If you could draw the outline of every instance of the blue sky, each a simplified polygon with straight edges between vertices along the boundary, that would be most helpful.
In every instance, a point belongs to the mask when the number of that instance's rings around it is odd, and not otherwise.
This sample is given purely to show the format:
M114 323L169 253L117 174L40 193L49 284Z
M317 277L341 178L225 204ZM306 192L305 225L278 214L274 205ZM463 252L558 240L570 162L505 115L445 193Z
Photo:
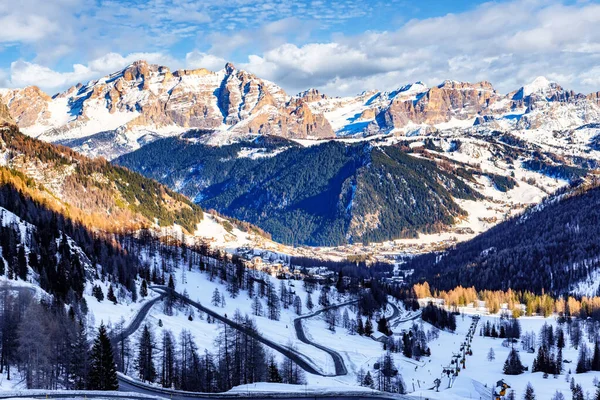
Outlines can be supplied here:
M176 68L197 68L220 69L228 61L277 83L292 93L313 86L335 95L352 94L374 88L388 90L419 79L433 85L445 79L490 81L501 91L510 91L542 74L570 88L586 92L600 90L600 6L597 1L523 0L489 2L436 0L415 1L397 0L312 0L22 0L19 7L0 1L0 86L17 87L35 84L52 93L81 81L91 80L118 69L139 58Z

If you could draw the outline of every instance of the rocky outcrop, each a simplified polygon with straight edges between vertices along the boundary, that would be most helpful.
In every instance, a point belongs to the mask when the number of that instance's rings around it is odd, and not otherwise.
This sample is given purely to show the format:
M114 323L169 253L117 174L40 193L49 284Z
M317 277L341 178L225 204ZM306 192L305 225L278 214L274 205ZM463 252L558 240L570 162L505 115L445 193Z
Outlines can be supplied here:
M475 84L452 81L447 81L426 91L424 95L413 100L412 98L407 99L403 96L398 96L393 99L389 107L376 116L383 128L391 129L403 127L409 123L433 125L449 121L453 118L460 119L468 119L483 112L493 103L501 98L489 82L480 82Z
M172 73L167 67L148 64L144 61L136 61L119 73L113 74L84 86L78 85L57 96L56 99L68 99L69 121L61 126L48 126L52 131L52 138L68 133L71 129L84 129L95 118L105 112L115 115L114 119L126 122L113 127L101 127L105 130L119 128L121 132L138 129L159 129L167 127L209 129L226 129L240 134L259 133L275 134L293 138L318 137L330 137L334 135L330 125L323 115L310 110L306 105L307 99L291 98L280 88L245 71L238 70L230 63L220 72L212 72L205 69L179 70ZM8 91L3 95L9 102L11 111L22 128L48 123L49 118L48 109L53 100L37 88L32 87L19 91ZM325 98L316 91L307 92L307 98ZM112 117L102 117L98 124L109 124Z
M11 116L8 107L2 102L0 102L0 127L3 126L10 125L14 125L14 121Z
M47 120L50 116L48 109L48 105L51 100L49 96L36 86L30 86L23 89L17 89L9 90L0 95L0 101L8 106L13 120L21 127L31 127L41 121Z
M14 120L25 131L50 141L70 140L90 137L100 132L113 131L133 143L146 134L158 135L175 134L187 129L207 129L228 141L238 136L262 134L278 135L288 138L330 138L339 135L371 135L393 131L401 133L426 132L428 127L443 129L474 124L482 128L503 129L507 126L518 129L572 129L579 123L600 122L600 91L586 96L564 89L559 85L542 77L504 96L497 93L489 82L468 83L448 80L430 89L421 81L388 92L367 91L355 97L331 98L312 88L295 96L289 96L279 87L229 63L220 71L212 72L206 69L183 69L172 72L169 68L137 61L120 71L84 85L79 84L51 98L36 87L0 91L0 99L6 103Z

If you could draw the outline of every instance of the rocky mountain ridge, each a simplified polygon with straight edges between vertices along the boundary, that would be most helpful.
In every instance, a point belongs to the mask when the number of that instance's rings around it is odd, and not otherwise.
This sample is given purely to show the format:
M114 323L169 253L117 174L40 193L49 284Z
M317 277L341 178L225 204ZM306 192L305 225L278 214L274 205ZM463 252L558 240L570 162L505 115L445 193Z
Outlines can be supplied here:
M51 97L36 87L0 90L0 99L8 105L10 115L25 133L47 141L65 144L87 155L94 156L101 155L110 159L132 151L158 138L172 136L193 129L203 131L203 141L210 144L231 143L248 136L271 135L294 139L325 139L383 134L410 135L477 126L500 131L574 129L583 125L600 122L600 92L587 95L575 93L543 78L538 78L533 82L505 95L496 91L490 82L468 83L448 80L431 88L419 81L389 92L369 91L354 97L329 97L313 88L292 97L275 84L228 64L221 71L213 72L203 69L171 71L168 67L148 64L144 61L136 61L122 70L85 84L80 84Z

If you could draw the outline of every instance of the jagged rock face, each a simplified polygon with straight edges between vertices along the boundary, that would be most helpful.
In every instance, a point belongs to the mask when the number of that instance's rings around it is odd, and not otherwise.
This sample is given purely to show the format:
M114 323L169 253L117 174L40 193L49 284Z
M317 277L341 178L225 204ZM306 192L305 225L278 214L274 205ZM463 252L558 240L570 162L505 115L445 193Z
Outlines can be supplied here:
M238 70L231 64L227 64L223 70L213 73L205 69L170 71L167 67L149 64L144 61L138 61L121 71L85 85L76 85L52 99L36 87L2 92L2 97L9 105L10 111L21 128L37 126L44 139L54 141L61 137L78 138L117 129L122 133L139 129L157 130L164 129L179 132L188 128L228 130L237 134L252 134L269 133L291 138L322 137L333 137L334 133L326 119L305 106L306 101L290 97L280 88L245 71ZM60 101L65 102L64 117L51 119L48 111L51 105ZM51 123L59 119L62 123L58 126ZM320 96L316 91L312 96Z
M591 102L592 102L598 106L600 106L600 91L589 94L589 95L586 96L586 99Z
M402 96L395 97L389 107L380 113L377 118L385 128L397 128L402 127L411 122L418 124L426 124L433 125L449 121L453 118L460 119L470 118L480 113L500 98L489 82L482 82L474 84L451 81L446 81L442 85L429 89L424 95L414 99L407 99Z
M11 116L8 107L2 102L0 102L0 126L9 125L15 124L14 123L14 121Z
M65 144L90 142L77 150L97 156L94 146L103 149L101 154L110 159L136 149L152 140L169 135L176 135L188 129L212 131L206 143L217 144L227 143L251 135L275 135L287 138L303 138L320 139L338 136L366 136L392 132L399 135L469 127L506 131L517 129L574 129L583 124L600 122L600 92L584 95L563 89L560 85L541 77L506 95L499 95L488 81L473 83L447 81L430 89L420 81L389 92L369 91L354 97L329 97L312 88L295 96L289 96L278 86L228 64L222 70L215 72L202 69L172 71L165 66L151 65L143 61L137 61L120 71L84 85L79 84L51 98L36 87L0 91L0 99L6 103L14 120L25 132L45 140ZM109 137L119 138L119 143L109 143Z
M36 86L31 86L23 89L15 89L6 91L0 94L0 102L8 106L13 120L21 127L30 127L34 125L40 120L45 120L49 118L48 105L51 100L51 98Z

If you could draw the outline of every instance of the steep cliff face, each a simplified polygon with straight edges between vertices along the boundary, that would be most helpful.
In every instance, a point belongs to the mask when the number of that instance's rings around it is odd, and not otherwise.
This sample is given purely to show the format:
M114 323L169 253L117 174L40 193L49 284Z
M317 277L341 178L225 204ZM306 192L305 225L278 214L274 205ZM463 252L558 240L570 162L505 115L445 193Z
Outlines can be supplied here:
M8 108L5 104L0 102L0 126L9 125L14 124L14 121L11 116Z
M221 71L213 72L204 69L171 71L165 66L151 65L144 61L137 61L123 70L84 85L77 85L52 98L35 87L2 91L2 99L8 104L11 114L22 129L46 140L57 141L90 137L101 132L115 130L124 135L125 140L135 142L140 138L140 131L176 134L188 129L204 129L227 131L227 137L267 133L292 138L305 138L310 137L325 138L335 136L326 118L308 109L307 100L289 96L278 86L228 64Z
M501 98L489 82L482 82L475 84L451 81L446 81L442 85L429 89L415 99L399 96L393 99L389 106L378 115L378 119L383 128L393 129L403 127L409 123L433 125L450 121L452 118L461 119L471 118L486 109L493 103Z
M67 145L87 155L114 158L137 149L161 137L178 135L189 130L203 131L201 140L212 145L221 145L256 136L269 135L295 139L325 139L350 136L370 136L379 134L420 135L452 129L467 129L473 127L490 131L567 130L593 123L600 123L600 92L584 95L567 90L543 77L505 95L498 93L490 82L469 83L448 80L437 86L428 87L420 81L391 91L368 91L352 97L329 97L315 89L310 89L292 97L274 83L262 79L229 63L222 70L215 72L202 69L172 71L167 67L137 61L122 70L85 84L79 84L51 98L36 87L0 91L0 98L8 105L12 118L24 132L44 140Z

